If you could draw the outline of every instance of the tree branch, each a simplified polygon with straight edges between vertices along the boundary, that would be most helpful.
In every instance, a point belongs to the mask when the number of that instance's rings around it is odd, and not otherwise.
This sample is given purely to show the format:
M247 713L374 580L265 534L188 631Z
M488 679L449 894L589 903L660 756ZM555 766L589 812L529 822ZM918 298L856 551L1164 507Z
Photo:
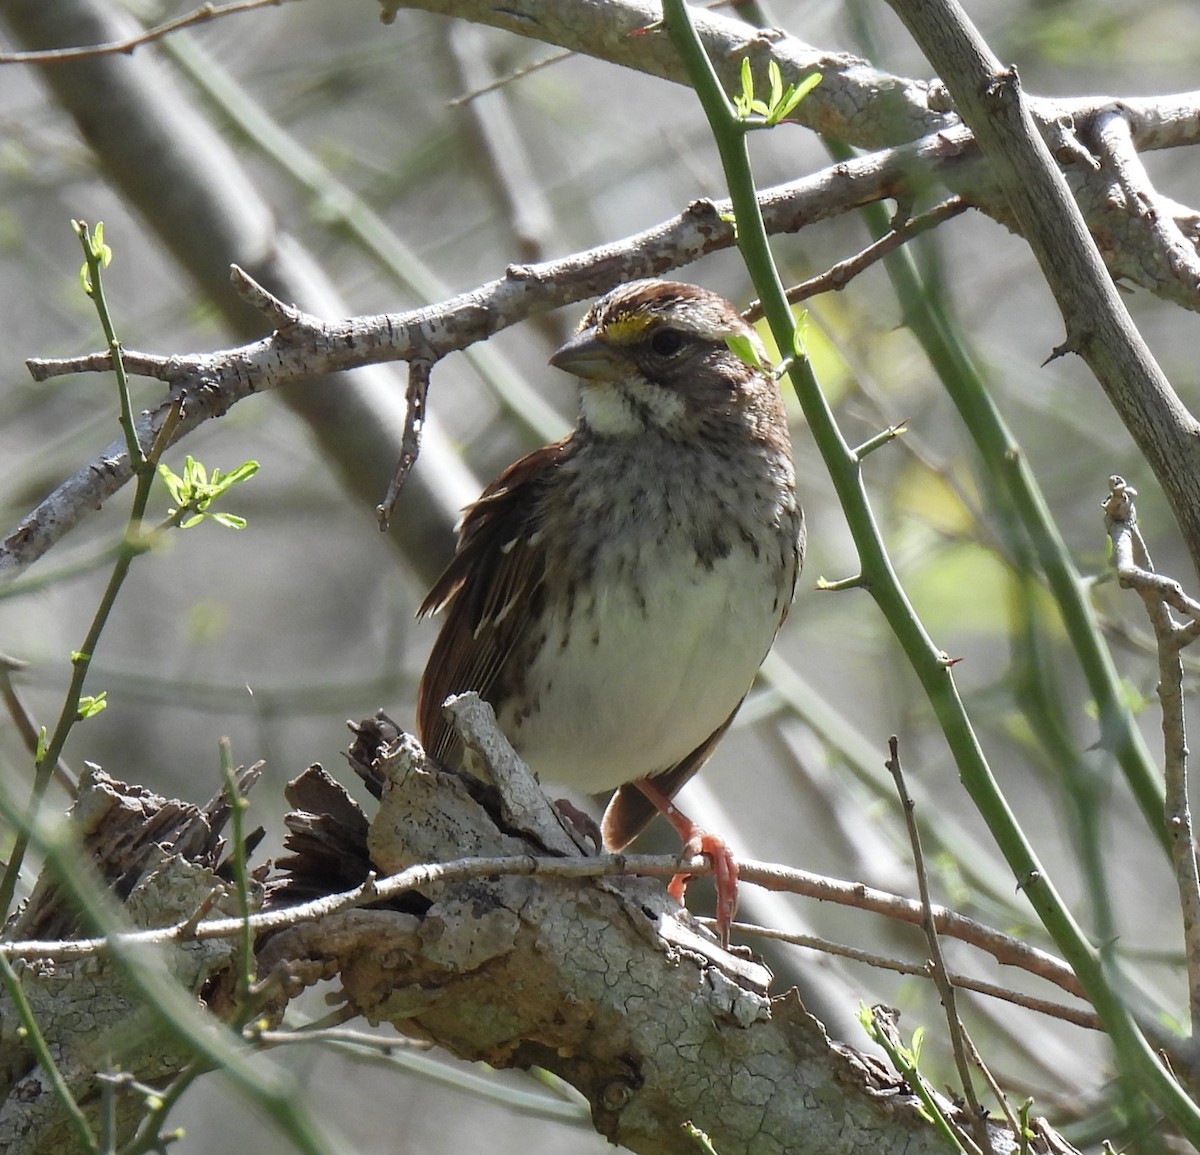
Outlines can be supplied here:
M383 789L378 815L350 839L366 838L374 868L394 876L304 906L273 909L249 916L257 939L257 970L275 993L266 1019L277 1022L287 1001L313 981L338 979L345 1001L339 1020L359 1015L496 1066L546 1066L586 1094L599 1131L638 1152L690 1152L679 1125L689 1120L708 1133L721 1151L747 1151L767 1132L790 1151L937 1151L937 1142L904 1084L869 1058L830 1040L793 994L767 999L768 972L751 960L727 953L678 908L655 878L597 877L599 867L651 866L666 875L679 866L673 859L616 861L544 855L558 818L522 816L531 833L518 835L477 801L459 778L433 767L412 740L364 726L352 756L371 756L371 776ZM203 983L210 1012L237 1021L234 938L246 925L240 917L220 919L212 898L227 800L199 811L122 786L92 771L72 815L106 879L157 878L162 854L196 857L205 869L168 909L202 941L223 926L222 943L182 942L167 928L178 956L207 960L207 970L189 970L189 983ZM79 995L59 1016L35 1005L47 1039L71 1056L70 1021L88 1022L85 995L122 1008L100 980L72 987ZM74 933L49 876L9 932ZM286 861L291 878L323 873L322 859L366 862L358 848L320 840L309 820L297 826L311 861ZM67 959L65 941L47 946L37 967L36 990L51 989L86 966L90 976L108 975L103 959ZM63 1075L86 1114L96 1108L97 1071L81 1062L68 1064ZM19 1041L0 1036L2 1066L20 1071L26 1090L40 1074ZM188 1056L175 1039L168 1066L123 1061L123 1069L153 1087ZM62 1102L40 1095L39 1134L57 1134ZM120 934L107 948L126 958L160 931ZM14 1128L32 1120L28 1099L14 1098L6 1105ZM510 766L518 792L538 788L518 759ZM354 831L346 800L330 808L342 831ZM495 751L503 741L495 727L482 746ZM481 735L490 726L485 716L470 722ZM481 857L461 860L464 846ZM237 906L228 893L218 903Z
M697 201L676 217L627 238L539 265L511 266L504 276L436 305L400 313L327 321L284 304L237 267L233 274L241 296L266 313L276 332L250 344L209 354L162 356L123 350L126 371L160 380L187 397L175 440L250 395L360 366L421 359L432 365L452 351L461 350L531 316L604 292L622 281L661 274L733 245L733 230L721 214L729 210L728 202ZM958 163L962 130L824 169L813 176L763 191L764 214L774 230L787 233L899 192L914 170ZM0 576L19 574L129 480L131 473L123 442L118 439L74 474L0 540ZM27 362L35 379L86 371L105 371L112 365L108 352L73 358ZM151 443L170 405L166 400L137 419L136 429L143 444Z
M1179 399L1133 323L1092 240L1060 170L1038 130L1014 69L1005 69L969 25L953 0L891 0L893 6L949 87L964 118L973 131L1059 305L1067 329L1061 352L1076 352L1088 364L1165 491L1195 565L1200 573L1200 426Z

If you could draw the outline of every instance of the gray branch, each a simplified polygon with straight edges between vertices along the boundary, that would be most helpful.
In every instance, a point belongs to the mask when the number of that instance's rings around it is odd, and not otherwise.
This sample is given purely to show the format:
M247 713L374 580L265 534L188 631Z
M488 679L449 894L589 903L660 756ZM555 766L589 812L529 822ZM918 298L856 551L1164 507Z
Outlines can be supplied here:
M963 117L972 130L1062 312L1067 334L1059 352L1075 352L1088 364L1165 491L1197 569L1200 573L1200 425L1179 399L1133 323L1058 164L1042 136L1014 69L1003 67L953 0L890 0L894 8L947 84Z

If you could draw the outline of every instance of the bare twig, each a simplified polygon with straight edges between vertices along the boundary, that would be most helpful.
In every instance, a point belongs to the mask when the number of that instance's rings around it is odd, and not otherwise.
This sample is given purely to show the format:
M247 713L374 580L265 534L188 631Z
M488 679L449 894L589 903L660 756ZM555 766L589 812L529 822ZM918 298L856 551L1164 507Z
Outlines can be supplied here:
M976 1096L967 1049L966 1032L958 1013L954 987L946 967L933 914L928 878L915 817L915 806L905 783L898 747L898 738L894 735L889 738L889 758L885 764L892 776L900 799L912 851L922 910L922 926L930 952L927 970L938 991L946 1016L952 1049L974 1134L980 1149L992 1155L992 1148L987 1125L987 1113Z
M298 1029L260 1030L254 1033L255 1039L269 1045L318 1042L331 1042L344 1043L369 1048L390 1056L394 1051L429 1051L433 1046L432 1042L399 1035L384 1036L351 1028L313 1025ZM343 1008L339 1018L349 1018L350 1012Z
M1173 608L1195 622L1200 622L1200 602L1186 594L1180 582L1154 572L1147 548L1137 527L1133 499L1138 492L1118 475L1110 476L1110 493L1103 504L1109 524L1109 532L1114 548L1114 569L1123 588L1135 589L1150 604Z
M448 107L455 108L464 106L481 97L526 77L546 67L571 58L577 54L571 51L557 51L536 60L513 69L485 84L470 86L468 91L448 101Z
M42 65L76 61L110 55L130 55L138 48L184 29L197 26L223 17L267 7L278 7L285 0L235 0L235 2L218 5L206 3L189 12L161 23L138 34L107 43L28 52L0 53L0 65L22 64L27 65Z
M1151 559L1136 524L1135 490L1117 475L1109 478L1110 491L1104 505L1106 526L1112 543L1114 564L1121 587L1135 590L1144 602L1157 642L1160 701L1164 742L1165 814L1182 914L1193 1039L1200 1038L1200 867L1197 862L1188 790L1187 749L1183 692L1183 668L1179 651L1193 639L1200 620L1200 604L1186 595L1178 582L1153 572ZM1192 619L1187 625L1178 624L1171 614L1172 606Z
M374 1052L391 1065L419 1072L422 1078L470 1093L474 1098L498 1103L527 1115L551 1119L591 1129L590 1116L576 1094L568 1098L545 1087L530 1091L521 1090L508 1083L498 1083L485 1067L481 1074L464 1064L449 1066L423 1055L435 1045L430 1042L401 1035L383 1036L355 1029L316 1023L294 1030L261 1030L254 1033L254 1040L268 1047L314 1044L352 1051L360 1055L366 1052Z
M1010 1128L1014 1134L1023 1135L1024 1131L1018 1119L1017 1112L1012 1108L1007 1096L990 1068L984 1061L972 1038L964 1032L964 1040L972 1061L980 1071L995 1099L1000 1105Z
M592 858L547 858L523 855L515 857L461 859L441 864L420 864L380 880L373 876L357 888L296 905L252 914L248 923L259 934L322 918L439 883L492 875L510 874L579 879L633 874L660 877L672 877L683 865L690 874L709 874L712 865L704 855L681 864L677 856L615 855ZM739 864L739 879L773 890L793 893L879 913L909 924L919 924L923 913L918 902L856 883L838 880L774 864L742 860ZM1048 953L936 904L931 910L939 932L972 944L1002 962L1043 978L1071 994L1083 997L1077 980L1068 967ZM139 945L238 937L245 925L239 917L186 923L119 936L124 943ZM109 947L104 937L63 941L0 941L0 952L11 958L46 958L58 961L100 954Z
M408 386L406 393L406 414L401 446L401 455L385 496L376 511L381 532L387 530L390 518L405 482L417 460L420 448L420 438L425 418L426 404L432 369L432 362L415 356L409 363Z
M919 927L924 913L919 902L858 883L834 879L788 867L739 859L739 877L765 889L798 894L880 914ZM949 908L935 904L932 913L938 933L970 944L988 953L1005 965L1012 965L1043 978L1071 994L1084 998L1081 986L1071 969L1056 957L1019 939L1002 934Z
M827 291L841 291L855 277L913 238L963 213L971 206L960 197L953 197L916 216L906 218L885 235L853 256L835 264L823 272L789 288L786 295L789 303L795 304ZM743 311L743 318L752 323L762 318L762 303L756 300Z
M771 927L738 921L732 924L732 929L748 935L780 942L861 963L874 968L912 976L928 978L930 973L926 966L886 957L862 949L831 941L818 936L790 932ZM956 988L994 998L1085 1029L1098 1031L1103 1028L1094 1012L1030 996L955 972L948 972L951 981ZM715 920L701 919L707 925L715 925Z
M0 695L22 741L30 755L36 758L38 749L39 735L37 724L27 710L13 683L12 674L27 664L0 652ZM78 778L60 756L54 764L54 776L73 799L77 796L79 787Z

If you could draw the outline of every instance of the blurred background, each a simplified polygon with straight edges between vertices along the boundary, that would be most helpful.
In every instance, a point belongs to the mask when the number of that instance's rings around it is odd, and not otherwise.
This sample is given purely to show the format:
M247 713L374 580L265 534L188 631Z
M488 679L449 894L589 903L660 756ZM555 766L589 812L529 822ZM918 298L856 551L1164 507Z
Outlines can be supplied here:
M500 276L507 264L559 256L634 233L725 187L696 99L679 87L576 55L530 70L558 53L550 46L408 10L384 28L374 7L309 0L220 20L115 61L0 71L0 522L6 529L118 435L116 388L103 374L31 382L23 361L100 349L103 339L77 276L81 255L70 220L102 221L115 257L104 283L125 346L161 354L213 351L262 335L267 324L228 297L227 268L234 259L289 300L327 317L415 308ZM242 402L167 454L178 471L185 453L224 470L254 458L262 469L223 504L250 522L241 533L206 524L175 535L136 565L97 652L87 692L107 691L109 708L74 731L66 759L200 803L219 789L218 737L229 735L237 762L267 761L251 816L267 828L266 857L281 847L284 783L319 761L370 806L345 766L346 722L382 708L406 726L436 623L415 623L414 608L451 549L454 513L516 456L570 428L575 388L545 360L582 314L582 305L499 334L479 356L452 355L433 374L430 438L385 536L374 519L395 463L405 381L403 367L373 369ZM809 305L810 351L851 444L905 419L911 433L868 459L867 482L894 562L933 639L949 654L989 759L1030 838L1081 921L1128 960L1145 1013L1169 1023L1187 1012L1172 878L1099 737L1087 689L1039 576L1020 565L957 415L879 267ZM810 546L797 602L767 671L726 740L681 801L726 833L739 853L915 895L908 845L883 761L894 733L932 841L934 896L964 912L1045 946L965 793L917 683L866 594L816 592L816 580L852 576L858 563L827 477L793 404L795 446ZM1109 580L1100 503L1115 472L1137 485L1143 528L1159 568L1197 587L1153 480L1086 369L1070 357L1045 364L1064 327L1023 241L971 212L914 245L915 264L959 330L1036 475L1078 568L1098 578L1093 593L1151 750L1160 751L1154 663L1140 602ZM493 1075L435 1056L441 1078L494 1078L494 1098L346 1049L293 1047L263 1060L290 1068L341 1150L360 1152L524 1151L603 1150L589 1128L520 1111L510 1093L537 1089L523 1074ZM968 3L993 48L1040 95L1151 95L1200 87L1200 13L1189 3ZM1003 1083L1088 1143L1108 1133L1104 1040L999 1003L968 999L966 1022ZM108 573L102 566L0 603L0 651L27 663L17 688L36 720L52 723ZM834 1036L862 1047L858 1001L899 1006L905 1031L925 1024L928 1073L951 1079L940 1007L929 984L804 951L772 949L777 991L796 983ZM884 4L774 1L769 20L826 50L862 54L882 69L924 78L929 68ZM917 932L862 913L746 894L742 915L921 963L927 951ZM216 1076L199 1082L179 1110L182 1155L288 1149ZM156 23L191 6L2 2L4 50L35 47L66 26L84 43L92 21ZM1134 289L1127 304L1186 404L1196 411L1197 317ZM860 250L871 238L852 214L776 243L784 278L799 281ZM820 140L787 125L753 141L760 185L793 179L829 163ZM30 571L35 577L94 558L121 533L131 494L122 491ZM135 64L153 98L160 143L124 122L116 79ZM736 254L719 254L679 273L744 303L753 296ZM1197 186L1194 155L1147 156L1158 187L1186 202ZM23 797L32 762L9 721L0 719L0 772ZM1054 993L952 945L951 967L1054 998ZM138 381L135 402L154 405L161 386ZM205 185L184 181L199 149ZM646 848L675 849L661 832Z

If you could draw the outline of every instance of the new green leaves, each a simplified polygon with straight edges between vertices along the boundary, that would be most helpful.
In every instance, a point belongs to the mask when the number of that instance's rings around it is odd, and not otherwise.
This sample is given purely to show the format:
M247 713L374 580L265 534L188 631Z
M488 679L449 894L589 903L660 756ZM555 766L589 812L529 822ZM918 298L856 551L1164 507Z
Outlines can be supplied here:
M772 367L764 362L754 343L749 337L738 334L730 334L725 337L726 346L745 364L753 368L767 372L771 372Z
M163 464L158 464L158 472L176 504L170 515L180 518L178 525L186 529L206 519L211 519L229 528L240 529L245 527L246 520L238 515L210 510L211 504L226 493L232 486L254 475L260 466L257 461L249 461L222 476L220 469L214 469L210 480L204 466L189 455L185 459L182 477Z
M756 99L754 82L750 59L746 57L741 62L741 93L734 97L734 107L739 118L752 123L757 127L773 127L785 119L820 81L820 73L813 73L784 89L781 70L777 62L773 60L768 61L769 96L767 100Z
M94 230L89 231L86 223L72 220L72 227L84 247L85 260L80 269L80 279L84 292L90 297L94 297L95 285L93 281L92 268L107 268L112 259L112 250L104 241L104 222L97 223Z

